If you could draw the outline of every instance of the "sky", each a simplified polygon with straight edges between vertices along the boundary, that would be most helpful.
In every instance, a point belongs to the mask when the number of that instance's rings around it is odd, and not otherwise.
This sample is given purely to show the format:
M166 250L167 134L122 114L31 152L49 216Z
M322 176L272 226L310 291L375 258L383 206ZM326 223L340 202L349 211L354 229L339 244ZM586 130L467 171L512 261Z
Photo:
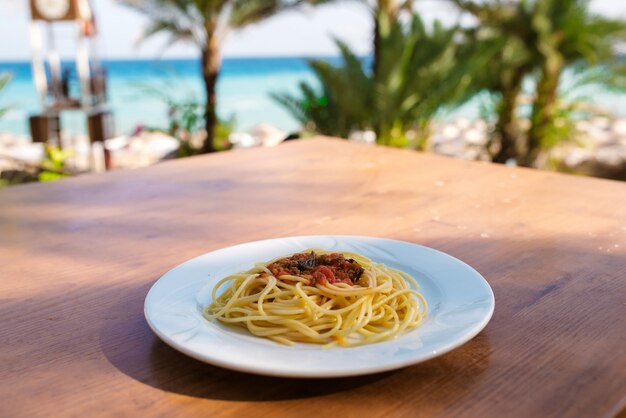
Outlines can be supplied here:
M340 1L333 4L297 11L287 12L237 32L231 32L224 45L223 54L228 57L257 56L329 56L337 53L333 38L340 38L362 55L368 52L371 44L372 23L368 10L357 1ZM123 59L165 57L197 57L197 50L191 45L177 44L164 51L165 37L156 37L138 46L136 42L146 22L144 17L112 0L92 0L100 31L97 47L98 55L104 59ZM0 0L0 61L30 60L30 45L28 39L28 26L30 18L27 0ZM448 23L455 22L459 14L443 0L417 0L417 6L423 17L428 20L438 18ZM72 24L62 23L55 26L55 34L62 56L69 57L73 49L75 30ZM592 0L591 7L596 12L609 15L626 17L626 0Z

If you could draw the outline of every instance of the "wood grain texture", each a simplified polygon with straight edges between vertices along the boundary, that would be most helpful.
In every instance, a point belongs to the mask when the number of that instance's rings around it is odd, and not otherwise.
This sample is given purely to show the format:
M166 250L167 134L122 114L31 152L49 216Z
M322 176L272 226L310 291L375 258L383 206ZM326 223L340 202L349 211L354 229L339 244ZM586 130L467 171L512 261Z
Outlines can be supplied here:
M626 184L506 167L319 138L288 143L275 148L238 151L173 161L142 169L79 177L54 183L20 186L0 191L0 416L250 416L369 416L600 417L620 413L626 400ZM357 378L310 380L269 378L228 371L192 360L163 344L149 329L143 317L143 300L150 286L161 274L187 259L218 248L259 239L306 234L353 234L392 238L430 246L460 258L482 273L495 291L496 309L492 321L476 338L448 354L428 362L392 372Z

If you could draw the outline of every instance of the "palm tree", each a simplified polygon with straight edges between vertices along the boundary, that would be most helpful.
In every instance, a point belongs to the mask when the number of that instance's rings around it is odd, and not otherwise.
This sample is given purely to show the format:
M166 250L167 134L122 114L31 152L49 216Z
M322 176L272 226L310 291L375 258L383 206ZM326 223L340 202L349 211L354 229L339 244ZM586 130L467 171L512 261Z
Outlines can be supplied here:
M206 97L206 104L204 117L207 136L202 147L203 152L215 152L214 139L218 120L216 112L217 97L216 88L221 66L221 45L229 30L241 28L256 23L281 11L299 6L304 3L316 3L315 1L297 0L118 0L122 3L148 16L150 23L144 32L143 39L164 32L170 35L168 46L179 41L194 43L201 51L201 68Z
M362 61L345 44L338 42L344 64L336 67L324 61L312 60L311 66L321 84L321 91L306 83L301 84L301 97L280 94L273 96L302 122L311 124L319 133L346 136L352 131L372 129L376 133L378 144L424 148L430 120L444 107L459 104L467 99L472 77L486 62L487 54L466 54L455 40L457 28L444 28L438 21L429 29L417 14L411 12L406 24L384 12L377 13L378 42L378 52L371 70L366 69ZM407 136L407 131L413 131L412 139Z
M462 10L471 14L480 22L477 26L463 30L466 46L478 51L490 49L494 52L484 69L475 77L473 89L478 91L484 89L496 98L495 108L496 122L494 135L489 144L493 162L504 163L508 160L516 158L521 140L517 110L517 103L524 79L532 73L535 67L531 55L523 42L529 30L527 23L531 12L528 2L487 2L475 3L470 0L453 0L454 4Z
M425 148L431 119L443 109L457 106L471 97L473 93L469 88L478 70L486 64L487 51L474 51L464 50L456 39L458 27L445 28L439 21L435 21L431 27L426 26L418 14L411 11L408 15L408 24L403 24L399 19L390 20L387 14L382 13L377 16L380 44L380 48L376 71L372 74L373 86L370 109L374 112L371 116L373 127L381 143L387 145L404 145L411 141L417 149ZM406 132L412 129L418 136L409 142Z
M558 89L564 69L569 65L575 65L581 68L589 68L595 66L602 66L604 77L594 80L595 83L624 88L626 87L626 79L623 65L619 62L615 47L617 42L626 41L626 22L595 15L589 11L589 0L543 0L536 3L531 24L535 35L534 52L538 55L539 74L531 116L531 124L526 151L520 160L520 164L528 166L534 165L544 144L552 144L557 140L552 137L559 104Z
M353 130L369 128L365 125L370 121L373 85L372 79L365 71L363 61L357 56L341 41L337 41L343 61L343 65L336 67L323 60L310 60L309 65L319 83L311 84L307 82L300 82L300 96L294 96L284 93L275 93L271 96L281 104L307 129L326 135L342 137L348 137Z
M519 165L531 166L535 164L543 149L558 142L561 138L555 138L559 130L555 128L555 120L560 112L558 90L563 72L568 66L584 70L599 64L603 66L603 72L588 80L594 83L626 88L626 79L622 76L624 68L619 64L614 47L617 41L626 39L626 22L593 15L589 10L588 0L522 0L505 2L497 0L487 2L472 0L452 0L454 4L478 19L479 25L468 32L475 43L475 48L481 48L486 44L502 43L502 48L493 56L478 83L484 88L498 94L496 134L499 148L492 158L496 162L505 162L509 159L515 159ZM517 109L516 100L521 91L523 79L536 74L537 80L531 115L531 126L525 138L519 130L516 115Z
M381 34L386 29L380 26L393 22L397 22L400 18L403 12L411 12L415 0L377 0L372 2L366 1L374 20L373 43L373 53L372 70L375 75L378 70L378 65L382 51L381 38Z

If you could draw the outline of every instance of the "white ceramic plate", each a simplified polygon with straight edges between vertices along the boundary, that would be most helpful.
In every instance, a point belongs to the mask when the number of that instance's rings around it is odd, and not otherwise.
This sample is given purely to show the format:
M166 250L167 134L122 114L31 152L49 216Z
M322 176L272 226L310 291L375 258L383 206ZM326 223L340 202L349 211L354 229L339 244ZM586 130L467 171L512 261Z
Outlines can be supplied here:
M486 326L494 311L494 295L486 280L472 268L454 257L433 249L406 242L369 237L349 236L303 236L252 242L214 251L185 262L164 275L152 286L145 300L145 316L152 330L168 345L198 360L226 368L258 374L289 377L335 377L360 375L396 369L424 361L448 352L471 339ZM244 330L230 328L215 321L209 322L201 316L201 308L211 302L211 290L220 279L230 274L251 268L254 263L308 249L313 247L329 250L358 252L376 261L404 271L413 276L420 285L420 291L428 302L428 313L424 323L393 340L358 347L322 349L319 345L304 344L288 347L263 338L252 336Z

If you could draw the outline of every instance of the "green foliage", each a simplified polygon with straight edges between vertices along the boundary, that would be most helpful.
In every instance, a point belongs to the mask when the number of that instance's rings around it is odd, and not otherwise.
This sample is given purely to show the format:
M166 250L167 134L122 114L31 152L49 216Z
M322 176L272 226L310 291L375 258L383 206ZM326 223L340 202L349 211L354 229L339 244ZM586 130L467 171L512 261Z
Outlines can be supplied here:
M0 189L7 186L27 183L40 181L45 182L55 181L66 177L71 176L75 173L67 169L66 161L75 154L71 151L62 150L59 147L46 145L44 146L45 158L38 164L34 164L14 159L17 164L23 166L20 168L14 168L3 171L0 180Z
M177 157L184 157L194 155L201 153L200 144L194 144L192 140L194 136L204 129L205 104L199 101L191 94L185 94L183 99L178 99L171 90L169 84L158 87L148 85L139 87L143 93L153 96L165 104L168 110L168 122L167 133L171 136L179 140L180 144L177 153ZM235 119L232 117L228 119L220 119L218 124L215 128L215 138L214 140L217 150L224 150L230 147L229 137L235 127Z
M578 62L568 68L573 69L576 80L569 88L569 94L589 85L601 86L612 92L623 94L626 93L626 63L619 59L615 59L614 61L592 66L587 65L584 61Z
M408 24L404 25L398 21L388 21L384 15L378 17L380 34L380 52L374 83L373 101L375 129L382 144L403 146L408 145L423 147L424 143L410 144L404 133L409 129L417 130L419 137L424 137L430 120L441 111L460 105L470 98L475 92L469 89L473 78L485 64L488 57L489 49L478 51L463 49L455 39L457 27L445 28L436 20L431 28L427 28L418 15L413 14Z
M44 148L45 156L41 163L41 170L38 175L38 180L44 182L55 181L65 177L67 177L71 174L66 170L66 160L72 156L74 152L63 150L58 147L46 145Z
M368 108L372 101L370 96L373 92L372 80L365 72L361 61L342 41L337 41L344 63L342 67L335 67L323 60L310 60L309 64L321 86L321 90L306 82L300 83L300 92L301 96L297 97L282 93L273 94L274 99L285 106L297 120L301 122L307 129L314 130L322 134L346 137L355 129L368 129L367 123L371 112Z
M531 10L529 2L476 2L468 0L452 0L460 9L473 15L479 21L475 27L466 28L462 31L464 47L478 51L489 50L493 52L482 71L477 74L470 89L474 91L486 91L489 99L481 109L481 116L487 120L495 119L495 128L488 143L488 149L492 154L492 161L504 163L518 155L523 135L519 127L517 99L522 92L523 81L535 70L531 55L525 44L524 37L528 35Z
M444 108L456 106L466 101L474 92L469 90L472 77L486 62L488 55L483 51L463 50L455 40L456 28L444 28L438 21L429 29L417 14L411 12L407 23L402 23L400 18L394 20L382 12L377 15L377 24L379 48L378 62L374 64L375 72L366 70L361 59L354 54L343 42L337 41L344 65L336 67L324 61L314 60L309 63L319 82L319 88L307 83L300 84L300 95L274 94L274 98L283 105L304 125L321 133L346 137L353 131L373 129L376 134L378 142L386 145L424 148L430 119ZM410 131L415 131L413 136L406 135Z
M241 28L259 22L284 10L295 8L305 3L315 4L320 1L288 0L146 0L117 0L121 3L145 15L149 20L148 26L144 28L140 42L156 34L165 33L169 36L166 47L178 42L191 42L203 48L207 45L208 32L217 32L218 38L223 38L228 30L234 28Z
M592 14L589 10L588 0L546 0L536 3L532 24L536 32L537 42L530 47L538 57L539 74L531 117L531 127L528 134L527 151L520 160L521 164L531 166L535 164L542 151L559 142L558 126L560 118L558 89L563 71L569 65L575 65L581 68L588 68L599 65L603 66L604 73L599 73L585 81L609 85L623 84L624 78L623 67L614 64L618 61L615 50L615 42L626 40L626 22L609 19Z
M626 39L626 22L594 15L589 9L589 0L530 0L509 2L468 0L451 0L461 9L472 14L479 22L477 26L466 31L468 37L478 49L490 44L502 43L502 48L492 57L482 76L476 79L477 87L487 89L499 97L500 103L494 108L497 112L496 140L507 152L493 155L495 161L503 162L508 158L514 158L522 165L535 165L541 154L573 134L571 106L563 103L558 90L564 70L569 67L587 75L579 78L577 87L590 83L599 84L623 91L626 85L625 65L616 58L615 44ZM536 77L530 129L526 135L516 128L518 108L515 101L520 93L523 80L531 75Z
M8 73L3 73L1 74L0 75L0 93L1 93L3 89L7 86L12 76ZM3 115L11 109L7 106L3 107L0 107L0 117L1 119Z

